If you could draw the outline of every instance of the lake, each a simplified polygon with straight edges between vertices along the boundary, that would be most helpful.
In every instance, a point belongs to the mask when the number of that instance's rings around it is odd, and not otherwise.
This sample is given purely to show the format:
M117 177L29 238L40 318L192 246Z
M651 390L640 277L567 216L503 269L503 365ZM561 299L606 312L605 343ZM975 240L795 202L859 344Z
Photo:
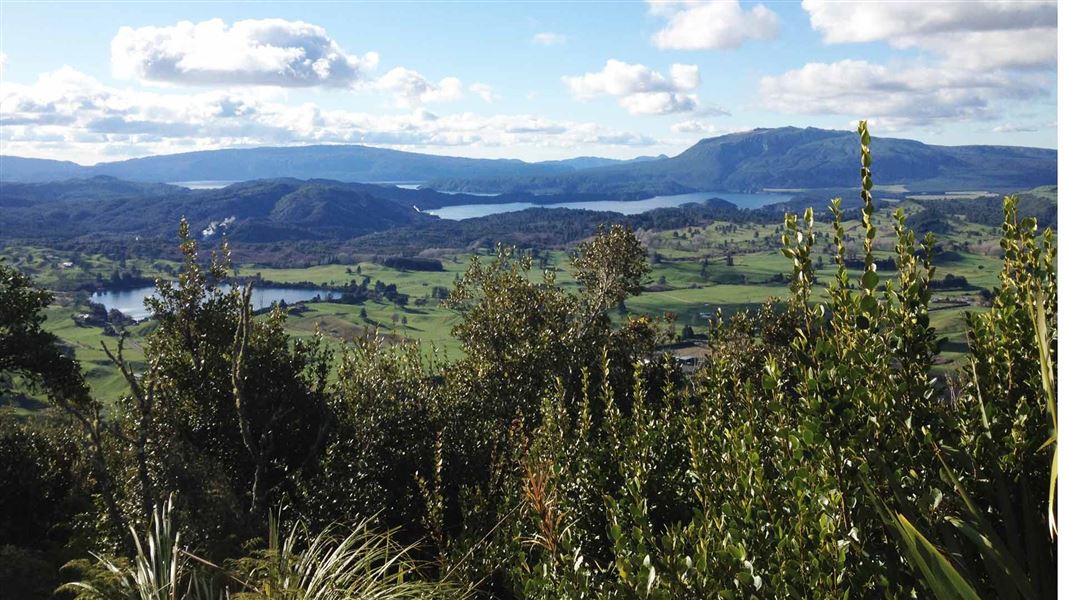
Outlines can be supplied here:
M659 208L676 207L686 203L699 202L712 198L719 198L732 203L741 208L757 208L771 204L788 201L792 198L792 194L768 193L701 192L697 193L657 196L637 201L599 201L569 202L541 205L525 202L449 206L425 211L430 214L449 220L461 220L507 212L518 211L538 206L545 208L565 208L615 212L627 215L636 214Z
M149 317L149 312L144 305L144 299L155 295L155 286L147 286L138 288L99 291L92 294L91 301L104 305L107 310L116 309L137 321ZM324 299L332 298L339 293L313 288L299 288L257 287L253 286L251 301L254 310L265 309L282 300L288 304L311 300L318 296ZM222 288L228 290L228 285Z
M193 190L203 190L220 189L239 182L238 180L204 180L200 181L190 181L168 182L169 185L178 186Z
M169 182L167 184L186 188L192 190L211 190L224 188L237 183L241 183L243 180L198 180L196 181L181 181ZM410 190L419 190L424 184L424 182L380 181L363 182L375 185L390 186ZM457 194L461 193L473 196L486 196L490 197L500 195L496 193L460 192L444 191L439 193L450 194Z

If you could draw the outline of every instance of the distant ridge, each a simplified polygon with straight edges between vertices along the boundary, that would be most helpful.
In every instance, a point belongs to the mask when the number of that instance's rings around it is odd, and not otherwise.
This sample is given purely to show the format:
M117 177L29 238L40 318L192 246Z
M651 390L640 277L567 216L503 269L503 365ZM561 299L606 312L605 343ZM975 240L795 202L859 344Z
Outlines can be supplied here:
M626 160L622 159L614 159L590 156L584 156L567 159L543 161L535 164L546 165L560 165L569 167L578 170L638 162L642 162L665 159L669 157L664 154L656 156L641 156L631 159Z
M750 131L703 139L677 156L642 157L623 161L592 156L534 163L511 159L478 159L432 155L355 145L331 145L214 150L156 156L84 166L69 162L0 155L0 180L19 182L43 182L106 175L130 181L159 183L208 180L241 181L271 178L327 179L346 182L427 182L435 189L450 191L555 194L607 194L631 198L697 191L756 191L770 188L801 189L854 187L859 152L853 132L812 128L785 127ZM939 146L906 139L874 138L873 147L875 182L879 185L904 184L912 191L977 189L993 191L1033 187L1057 183L1057 150L1003 146Z
M532 176L575 172L580 169L632 162L598 157L587 157L532 163L514 159L480 159L432 155L357 145L315 145L307 146L211 150L153 156L84 166L71 162L0 155L0 180L15 182L45 182L105 175L129 181L160 182L203 181L208 180L239 181L283 177L306 179L326 179L349 182L407 182L449 177L479 177ZM656 157L639 157L632 161L656 160Z
M487 178L481 177L438 179L430 185L443 190L555 193L619 193L643 189L653 193L682 193L688 191L757 191L772 188L795 189L855 187L860 153L854 132L811 128L786 127L748 131L704 139L673 158L599 167L572 173ZM1003 146L938 146L907 139L873 138L874 180L879 185L904 184L911 190L981 189L990 191L1033 187L1057 183L1057 150Z

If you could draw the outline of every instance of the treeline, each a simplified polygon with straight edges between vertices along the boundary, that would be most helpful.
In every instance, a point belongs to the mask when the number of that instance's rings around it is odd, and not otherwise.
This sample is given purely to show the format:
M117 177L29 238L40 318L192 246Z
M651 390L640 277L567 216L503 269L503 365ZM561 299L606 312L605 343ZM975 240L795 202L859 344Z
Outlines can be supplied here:
M522 247L562 247L590 237L600 225L622 225L633 229L658 230L703 226L712 221L724 221L738 223L775 223L780 221L782 212L771 208L755 210L740 209L730 202L718 199L710 199L703 202L687 204L677 207L661 208L633 215L577 209L535 208L462 220L441 220L415 228L401 228L357 238L344 246L386 253L414 254L430 248L493 248L497 243Z
M1002 223L1002 199L996 196L983 196L976 198L952 198L916 201L926 209L918 216L927 222L944 221L947 215L961 215L969 222L996 227ZM1039 195L1030 193L1022 193L1017 195L1019 213L1025 217L1031 217L1053 229L1057 229L1057 203ZM934 232L945 234L947 230ZM1052 193L1058 193L1053 187Z
M438 259L419 257L389 256L377 261L384 266L400 270L415 271L440 272L444 271L443 263Z

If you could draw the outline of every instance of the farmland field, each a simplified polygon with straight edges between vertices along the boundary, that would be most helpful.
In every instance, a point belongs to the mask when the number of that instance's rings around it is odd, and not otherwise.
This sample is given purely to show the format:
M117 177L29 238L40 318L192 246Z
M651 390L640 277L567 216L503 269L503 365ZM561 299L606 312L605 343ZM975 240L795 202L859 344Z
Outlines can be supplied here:
M625 302L628 313L673 318L675 333L688 326L695 335L706 332L709 318L721 311L723 315L757 307L770 298L788 298L791 266L779 251L782 226L713 222L701 227L637 233L648 249L652 269L642 293ZM367 260L345 264L328 264L297 268L281 268L245 262L235 265L235 274L266 283L303 284L335 288L357 281L395 285L396 292L409 298L403 305L379 298L355 304L312 302L289 307L285 328L298 337L321 332L333 350L341 350L345 342L360 336L379 335L390 341L416 340L426 355L432 354L447 362L463 354L451 332L460 315L441 304L439 289L449 290L476 257L470 251L439 255L442 271L421 271L392 268ZM37 245L11 245L0 249L0 258L32 275L41 286L59 291L46 316L45 327L63 339L83 365L94 395L111 400L123 394L126 385L101 348L101 341L112 346L118 341L101 327L76 322L74 317L86 311L88 292L76 290L87 283L105 287L121 273L131 272L144 279L173 277L180 265L173 261L131 257L118 261L99 254L81 255ZM961 358L965 349L964 313L982 309L981 292L997 286L998 260L998 229L955 219L951 234L937 238L944 255L937 262L937 280L949 275L964 279L967 285L933 292L931 322L944 337L943 361L947 366ZM824 286L836 276L828 225L816 224L815 250L816 280L813 301L824 299ZM576 285L569 273L569 255L563 249L536 252L533 274L544 268L556 270L556 283L568 289ZM887 262L894 256L895 235L887 211L881 211L874 220L879 229L875 244L876 257ZM129 326L128 358L137 366L140 356L138 340L153 327L150 321ZM848 253L855 254L858 222L844 223L850 237ZM492 260L490 250L480 250L477 260ZM905 202L900 205L908 213L915 213L915 206Z

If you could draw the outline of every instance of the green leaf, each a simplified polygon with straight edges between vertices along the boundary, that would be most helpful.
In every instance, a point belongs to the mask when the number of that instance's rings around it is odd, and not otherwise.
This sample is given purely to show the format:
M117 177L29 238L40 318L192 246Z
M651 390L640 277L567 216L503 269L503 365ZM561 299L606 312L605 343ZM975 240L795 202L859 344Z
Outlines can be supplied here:
M872 271L866 271L863 275L861 281L863 287L868 290L874 290L877 286L879 282L879 277L876 272Z
M860 303L860 309L864 312L870 314L874 313L876 310L878 305L875 297L870 295L866 295L861 298Z
M905 542L908 558L923 573L923 579L929 586L939 600L980 600L975 590L940 551L926 538L901 514L896 514L897 527Z
M1005 582L1013 587L1011 591L1001 590L1000 596L1005 597L1007 593L1014 592L1015 596L1019 591L1023 597L1029 599L1037 598L1036 592L1032 588L1024 572L998 540L994 537L977 530L974 526L957 518L948 518L950 522L972 542L976 545L982 556L990 574L994 579Z
M1058 470L1058 450L1056 441L1053 453L1049 485L1048 504L1048 521L1049 529L1053 538L1057 532L1055 509L1055 500Z

